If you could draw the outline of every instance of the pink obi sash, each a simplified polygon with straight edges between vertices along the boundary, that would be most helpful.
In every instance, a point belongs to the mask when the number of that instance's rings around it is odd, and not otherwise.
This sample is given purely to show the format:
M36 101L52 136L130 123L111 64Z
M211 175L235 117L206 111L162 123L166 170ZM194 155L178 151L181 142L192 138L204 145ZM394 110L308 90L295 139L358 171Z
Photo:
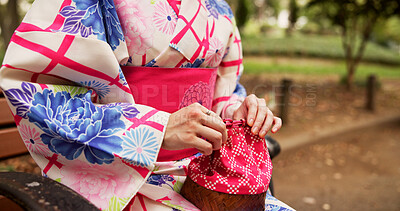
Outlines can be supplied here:
M181 108L197 102L209 109L211 109L217 72L217 68L168 68L133 66L124 66L121 67L125 77L134 97L136 103L150 106L158 110L165 111L171 113L175 112ZM195 148L190 149L172 151L161 149L157 161L167 161L178 160L192 155L198 152Z

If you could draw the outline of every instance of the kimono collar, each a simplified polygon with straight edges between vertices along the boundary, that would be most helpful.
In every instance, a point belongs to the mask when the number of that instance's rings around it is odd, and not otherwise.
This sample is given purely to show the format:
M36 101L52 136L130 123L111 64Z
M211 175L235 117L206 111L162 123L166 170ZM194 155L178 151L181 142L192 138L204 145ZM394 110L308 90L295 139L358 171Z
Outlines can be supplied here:
M167 0L167 1L172 8L178 17L180 8L181 2L181 0Z
M182 0L178 16L178 20L174 31L172 40L170 42L169 46L180 52L184 57L192 63L197 59L201 52L204 46L206 38L207 24L208 13L203 0ZM176 0L168 0L173 9L177 8L176 4Z

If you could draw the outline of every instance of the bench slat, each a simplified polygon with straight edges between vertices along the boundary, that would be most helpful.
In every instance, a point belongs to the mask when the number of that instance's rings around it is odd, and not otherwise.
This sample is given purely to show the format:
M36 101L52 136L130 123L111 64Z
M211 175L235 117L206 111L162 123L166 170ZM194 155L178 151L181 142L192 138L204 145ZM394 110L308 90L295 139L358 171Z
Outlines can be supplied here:
M6 100L5 98L0 98L0 125L4 125L14 123L14 119L12 115Z
M22 211L25 210L18 205L9 199L2 196L0 196L0 206L2 211Z
M3 158L17 155L26 153L28 152L20 136L17 128L16 127L14 128L10 128L0 129L0 145L1 143L0 152L0 158Z

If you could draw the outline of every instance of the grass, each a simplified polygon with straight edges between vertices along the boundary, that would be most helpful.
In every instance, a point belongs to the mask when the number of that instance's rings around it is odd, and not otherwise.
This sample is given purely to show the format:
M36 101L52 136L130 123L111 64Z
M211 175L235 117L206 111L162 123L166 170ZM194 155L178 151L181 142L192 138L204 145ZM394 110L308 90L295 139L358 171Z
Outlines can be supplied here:
M245 36L242 38L244 54L247 55L269 55L267 56L275 55L290 56L315 57L319 58L342 59L344 58L344 53L341 42L340 36L332 36L310 35L295 34L294 36L288 38L286 37L280 37L278 38L259 35ZM363 60L365 61L395 65L400 65L400 55L394 51L385 48L370 42L365 49Z
M344 61L334 60L317 59L295 58L286 58L272 57L268 58L264 57L245 57L244 61L245 73L248 74L277 73L295 74L314 75L346 75L346 67ZM358 67L355 77L357 79L365 79L368 75L373 74L380 78L391 78L400 79L400 66L387 65L372 63L361 63Z
M13 166L9 165L5 166L0 166L0 172L11 172L15 171L15 168Z

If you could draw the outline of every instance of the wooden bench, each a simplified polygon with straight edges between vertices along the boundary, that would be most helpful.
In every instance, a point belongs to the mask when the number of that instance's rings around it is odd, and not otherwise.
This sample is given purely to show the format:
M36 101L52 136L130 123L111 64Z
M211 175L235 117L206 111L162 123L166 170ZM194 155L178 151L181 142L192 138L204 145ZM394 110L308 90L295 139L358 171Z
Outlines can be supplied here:
M3 159L24 154L28 153L28 152L19 134L9 107L6 100L1 93L0 102L0 146L1 144L0 151L0 159Z
M3 160L12 157L28 153L28 152L19 134L12 115L6 100L3 94L0 94L0 146L1 144L0 151L0 160ZM0 207L2 207L2 210L24 210L10 200L4 197L5 196L0 196Z

